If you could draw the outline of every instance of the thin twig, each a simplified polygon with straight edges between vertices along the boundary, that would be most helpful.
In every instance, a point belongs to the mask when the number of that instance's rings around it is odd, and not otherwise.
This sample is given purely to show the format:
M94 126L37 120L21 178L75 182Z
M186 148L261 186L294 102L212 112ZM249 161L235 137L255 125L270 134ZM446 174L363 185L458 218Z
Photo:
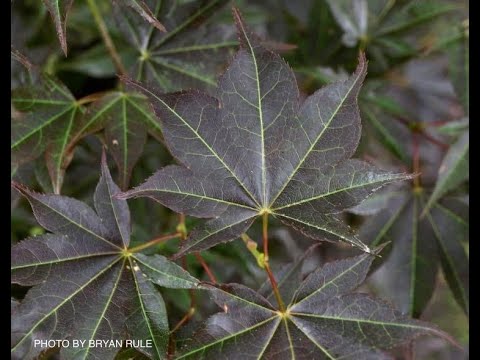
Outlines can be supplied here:
M199 263L201 264L204 270L212 283L216 284L217 282L216 278L211 270L205 261L202 256L199 252L195 252L194 254Z
M449 147L449 145L438 140L427 133L423 131L419 132L419 134L426 140L430 142L435 145L436 145L444 150L447 150Z
M178 233L173 233L175 234L170 234L159 237L145 243L141 245L129 249L129 252L132 253L138 252L145 249L158 244L166 241L180 236L182 234Z
M179 329L182 325L192 318L195 312L195 308L194 307L190 307L188 311L182 318L174 327L171 331L171 333L173 333Z
M285 306L280 294L276 280L271 270L268 262L266 262L265 265L265 269L272 286L272 289L277 302L279 306L279 310L282 312L285 312Z
M431 127L436 127L445 125L451 122L452 121L446 120L435 120L437 121L432 121L425 123L426 126Z
M95 0L87 0L88 5L96 23L101 35L107 49L118 72L122 75L126 75L127 73L123 65L120 57L110 36L106 25L98 8Z
M449 148L449 145L438 140L430 135L431 134L426 133L424 129L423 130L424 123L413 122L407 119L400 117L396 116L398 117L392 117L399 122L404 125L412 131L418 134L431 143L445 150Z
M106 91L100 91L102 92L97 92L86 96L81 98L76 101L77 105L82 105L93 102L101 98L106 94L109 93Z

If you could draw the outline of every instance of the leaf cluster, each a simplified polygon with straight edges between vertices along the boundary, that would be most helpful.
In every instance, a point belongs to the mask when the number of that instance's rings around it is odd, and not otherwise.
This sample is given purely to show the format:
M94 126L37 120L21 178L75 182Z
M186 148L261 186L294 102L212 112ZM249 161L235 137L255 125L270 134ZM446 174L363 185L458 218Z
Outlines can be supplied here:
M12 359L56 358L65 359L374 359L430 357L428 342L442 339L441 351L456 359L469 356L459 348L468 343L469 285L468 256L469 112L469 54L468 9L463 1L303 0L297 2L241 0L231 9L224 0L116 0L110 1L32 0L12 3L11 97L12 260ZM81 347L38 347L38 340L85 340ZM88 346L94 340L119 340L121 347ZM132 347L125 344L132 339L138 342Z

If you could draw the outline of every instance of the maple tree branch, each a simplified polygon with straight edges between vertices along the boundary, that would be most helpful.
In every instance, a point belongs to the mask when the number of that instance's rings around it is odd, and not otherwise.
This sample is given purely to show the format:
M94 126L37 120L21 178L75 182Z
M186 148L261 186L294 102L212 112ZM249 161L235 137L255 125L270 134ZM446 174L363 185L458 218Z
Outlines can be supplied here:
M393 118L405 126L413 132L418 134L431 143L445 150L449 148L449 145L438 140L429 134L424 130L424 126L428 126L429 123L423 123L411 121L407 119L403 118L397 116Z
M190 307L188 311L182 318L174 327L170 332L171 334L178 330L181 326L191 319L195 313L195 309L194 307Z
M128 250L131 253L135 253L145 249L163 242L180 236L182 234L178 233L172 233L174 234L170 234L159 237L138 246L132 248Z
M106 91L102 91L91 94L90 94L77 100L76 103L78 105L83 105L92 102L96 101L101 98L106 94L109 93Z
M216 284L217 282L216 278L211 270L200 253L199 252L195 252L194 254L199 263L201 264L205 272L209 278L212 283Z
M120 57L110 36L106 25L98 8L95 0L87 0L87 3L96 23L106 47L118 72L122 75L126 75L127 73L123 65Z
M449 147L449 145L438 140L427 133L423 131L419 132L419 134L426 140L430 142L435 145L436 145L444 150L447 150Z

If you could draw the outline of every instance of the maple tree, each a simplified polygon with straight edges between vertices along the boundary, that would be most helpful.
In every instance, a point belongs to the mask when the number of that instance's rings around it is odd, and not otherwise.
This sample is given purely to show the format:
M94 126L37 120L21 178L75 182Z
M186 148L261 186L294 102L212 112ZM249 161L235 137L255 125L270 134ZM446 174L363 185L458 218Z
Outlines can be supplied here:
M224 0L87 2L34 0L11 6L17 24L32 22L32 9L36 9L38 26L12 37L12 135L11 139L12 215L12 359L56 358L67 359L352 359L411 358L425 350L421 342L439 337L452 358L466 356L465 341L439 320L427 318L439 288L449 288L463 321L469 315L468 256L469 101L468 20L462 7L450 1L401 2L304 0L291 4L245 1L231 12ZM435 101L435 91L423 88L422 67L414 63L431 54L444 55L441 70L448 64L448 108ZM44 37L62 51L45 48ZM432 37L438 22L445 31Z

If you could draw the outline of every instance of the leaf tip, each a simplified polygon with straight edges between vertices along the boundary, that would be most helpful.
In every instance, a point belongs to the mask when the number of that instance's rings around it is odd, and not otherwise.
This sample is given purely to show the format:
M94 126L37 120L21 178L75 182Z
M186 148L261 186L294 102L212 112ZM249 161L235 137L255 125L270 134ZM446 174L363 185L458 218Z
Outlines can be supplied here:
M25 194L29 192L28 188L24 185L13 180L11 182L11 187L13 188L22 194Z
M247 47L249 43L249 38L254 36L249 30L245 24L245 22L241 13L238 7L234 6L232 8L232 12L236 28L239 41L241 47Z
M107 152L106 154L107 147L105 146L102 147L101 162L101 167L100 165L101 171L101 178L103 178L108 182L113 182L110 171L108 166L107 159Z
M11 187L17 189L19 189L17 188L21 185L19 183L13 180L11 180Z
M123 74L117 74L117 76L121 82L129 84L131 83L135 83L131 78L129 75Z
M66 58L67 56L68 58L68 50L66 40L66 38L62 37L60 40L60 42L61 48Z
M236 6L232 6L232 12L234 19L234 20L237 25L241 23L243 23L243 19L240 11L238 7Z
M167 30L164 25L157 20L152 24L160 31L166 33L167 31Z
M379 254L392 242L390 241L386 241L386 242L374 248L372 254L376 257L381 258L383 257Z

